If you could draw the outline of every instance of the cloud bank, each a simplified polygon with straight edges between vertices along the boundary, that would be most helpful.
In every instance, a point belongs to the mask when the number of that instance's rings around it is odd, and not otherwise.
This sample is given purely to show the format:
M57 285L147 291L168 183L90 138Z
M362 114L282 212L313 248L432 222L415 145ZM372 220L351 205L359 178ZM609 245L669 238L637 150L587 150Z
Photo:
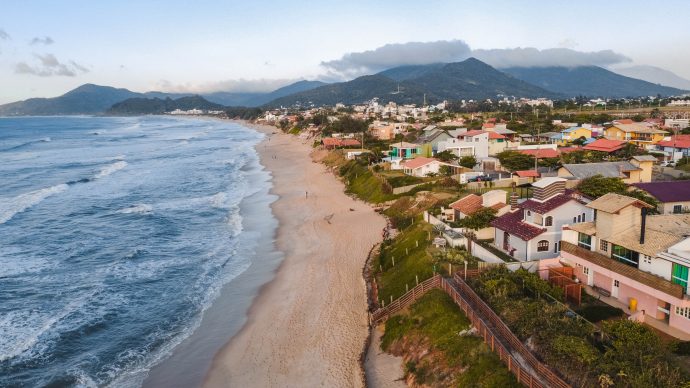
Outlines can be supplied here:
M161 80L153 87L157 90L172 93L209 93L218 92L249 93L259 93L270 92L274 90L298 81L300 79L237 79L233 80L226 80L198 85L194 84L175 84L167 80Z
M515 67L564 66L570 67L586 65L607 66L622 63L631 62L630 58L610 50L587 52L578 51L565 47L539 50L534 48L484 49L473 49L465 42L461 40L451 40L447 41L421 42L412 42L396 44L388 44L373 50L345 54L339 59L322 62L321 66L325 68L329 77L336 77L347 78L379 71L398 66L462 61L470 57L474 57L498 68ZM577 44L570 41L563 44L573 47Z
M47 36L43 36L45 37L37 37L33 38L30 42L30 45L40 45L38 44L46 45L50 45L54 43L54 41L51 37Z
M48 54L44 55L34 54L38 61L38 63L31 65L25 62L20 62L15 65L15 74L21 74L34 75L42 77L59 76L64 76L73 77L80 74L87 73L89 70L85 67L71 60L65 63L60 62L53 54Z

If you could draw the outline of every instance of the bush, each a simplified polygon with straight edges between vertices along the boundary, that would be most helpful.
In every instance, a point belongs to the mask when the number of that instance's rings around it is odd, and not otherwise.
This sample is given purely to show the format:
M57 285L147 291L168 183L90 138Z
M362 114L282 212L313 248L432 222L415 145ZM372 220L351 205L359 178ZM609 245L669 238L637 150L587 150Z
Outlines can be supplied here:
M612 318L622 317L624 314L623 310L612 306L607 305L589 304L575 311L584 318L594 323Z

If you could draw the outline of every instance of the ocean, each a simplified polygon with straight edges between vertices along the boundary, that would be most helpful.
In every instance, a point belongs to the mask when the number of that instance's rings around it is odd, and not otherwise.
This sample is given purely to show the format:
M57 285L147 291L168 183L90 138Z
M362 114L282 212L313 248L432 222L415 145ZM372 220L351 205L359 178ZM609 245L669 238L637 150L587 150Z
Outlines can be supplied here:
M141 386L152 368L163 361L200 326L205 312L227 284L251 267L257 248L272 232L275 222L255 223L248 228L247 210L242 206L249 198L257 209L268 208L270 177L261 166L254 148L263 135L238 124L216 120L164 117L115 118L95 117L32 117L28 118L0 118L0 386ZM214 342L215 350L233 333L225 332ZM181 384L196 384L206 365L196 365L196 380ZM240 308L233 322L237 328L244 319ZM270 211L263 211L260 217L270 217Z

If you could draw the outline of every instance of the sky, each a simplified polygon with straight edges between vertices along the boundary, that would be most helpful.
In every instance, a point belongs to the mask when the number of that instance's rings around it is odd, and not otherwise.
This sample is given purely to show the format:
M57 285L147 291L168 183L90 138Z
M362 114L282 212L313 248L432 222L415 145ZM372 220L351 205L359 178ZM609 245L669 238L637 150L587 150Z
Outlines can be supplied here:
M668 70L690 80L690 21L690 1L668 0L663 5L640 1L523 1L328 1L148 1L77 1L5 0L0 7L0 104L32 97L51 97L60 95L84 83L107 85L138 91L204 92L215 91L268 91L299 79L344 80L397 65L457 60L473 55L495 66L569 65L592 64L603 66L651 65Z

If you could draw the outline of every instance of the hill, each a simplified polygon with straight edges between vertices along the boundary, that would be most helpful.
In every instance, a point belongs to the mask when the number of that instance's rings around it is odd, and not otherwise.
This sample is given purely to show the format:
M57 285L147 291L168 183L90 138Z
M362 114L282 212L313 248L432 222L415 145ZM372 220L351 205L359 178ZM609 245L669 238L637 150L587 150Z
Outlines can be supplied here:
M626 97L655 96L659 94L663 96L670 96L682 94L682 90L624 76L596 66L582 66L573 68L563 67L532 67L528 68L518 67L501 69L505 72L521 80L564 95L568 97L582 96L595 97L621 98Z
M228 92L218 92L202 94L203 97L212 102L228 106L234 106L255 107L263 105L275 99L292 94L313 89L327 84L323 82L302 80L267 93L250 93Z
M126 89L119 89L107 86L102 86L91 84L85 84L61 96L52 98L35 98L3 105L0 105L0 115L4 116L27 115L67 115L90 114L97 114L101 113L117 102L130 98L141 96L141 94L130 91Z
M144 98L138 97L132 98L116 103L105 112L107 115L134 115L161 114L179 109L184 110L198 109L205 110L223 110L225 106L210 102L201 96L196 95L175 99L167 98L163 99L159 98Z
M427 102L439 102L443 100L478 99L495 98L500 95L527 97L557 97L557 94L512 77L474 58L455 63L412 66L405 66L386 70L374 75L360 77L351 81L325 85L309 91L294 94L271 101L268 106L309 105L333 105L339 102L346 104L356 104L378 97L384 102L392 101L398 103L422 103L426 95Z

